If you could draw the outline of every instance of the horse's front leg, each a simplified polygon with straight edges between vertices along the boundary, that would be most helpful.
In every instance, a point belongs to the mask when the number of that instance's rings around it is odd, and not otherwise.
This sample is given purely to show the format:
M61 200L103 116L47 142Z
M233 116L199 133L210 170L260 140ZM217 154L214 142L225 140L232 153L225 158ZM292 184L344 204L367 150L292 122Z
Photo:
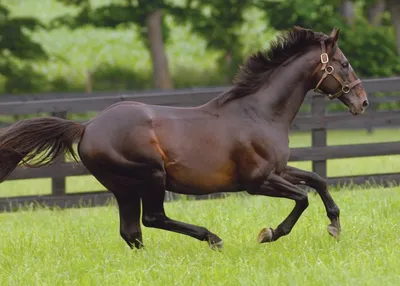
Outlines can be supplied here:
M306 185L310 187L315 189L321 198L324 204L328 217L332 223L328 227L328 231L334 238L339 238L341 228L340 223L339 217L340 211L330 194L327 187L326 181L317 174L315 173L302 170L295 168L296 167L287 166L281 174L282 178L283 178L293 184L298 185Z
M247 192L254 195L262 195L274 197L278 197L291 199L295 201L295 206L291 212L283 222L275 229L269 228L265 228L261 230L258 237L258 241L261 243L274 241L285 235L289 234L292 229L301 215L308 206L308 198L307 193L281 177L279 174L271 173L265 181L261 184L253 184L247 188Z

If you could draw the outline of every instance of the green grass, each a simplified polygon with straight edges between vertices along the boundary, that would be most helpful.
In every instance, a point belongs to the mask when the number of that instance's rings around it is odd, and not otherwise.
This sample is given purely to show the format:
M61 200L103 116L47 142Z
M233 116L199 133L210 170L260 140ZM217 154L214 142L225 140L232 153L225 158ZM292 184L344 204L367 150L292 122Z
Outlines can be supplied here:
M130 250L119 236L119 224L117 208L113 206L52 211L48 210L25 211L0 215L0 285L302 285L399 285L400 253L399 221L400 197L400 187L384 189L344 190L332 194L341 209L342 234L340 242L334 241L326 232L328 221L320 198L310 194L310 205L289 235L273 243L260 245L256 241L258 231L264 227L276 227L287 215L293 206L292 201L265 197L249 197L233 196L223 200L201 201L181 201L166 204L166 211L170 217L206 227L220 236L225 242L224 251L220 253L210 250L207 244L186 236L161 230L142 228L146 248L140 251Z
M400 172L400 156L379 156L372 157L341 159L328 160L328 176L343 176L380 173ZM328 144L333 145L356 144L378 142L391 142L400 140L400 130L396 129L377 129L372 134L368 134L365 130L348 131L338 130L328 132ZM27 180L7 181L0 184L0 197L42 194L50 194L51 190L51 179L28 179ZM74 177L68 177L66 181L67 187L67 193L83 192L87 191L104 190L104 187L92 176L78 176ZM311 146L311 138L310 133L306 132L296 133L291 135L290 142L290 147L304 147ZM298 167L307 170L311 170L311 161L304 162L290 162L290 165Z

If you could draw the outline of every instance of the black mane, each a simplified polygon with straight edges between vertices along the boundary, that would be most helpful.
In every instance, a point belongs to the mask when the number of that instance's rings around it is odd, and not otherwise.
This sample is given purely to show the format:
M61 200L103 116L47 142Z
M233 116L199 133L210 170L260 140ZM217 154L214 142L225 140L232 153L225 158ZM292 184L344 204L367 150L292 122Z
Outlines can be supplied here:
M230 101L239 98L255 93L268 79L274 70L289 59L306 51L310 48L318 45L319 47L321 41L326 41L329 37L322 33L312 31L312 30L295 27L295 28L279 36L271 42L270 47L265 51L260 51L250 56L244 66L241 66L239 71L234 80L234 85L231 89L220 95L216 99L217 104L221 106Z

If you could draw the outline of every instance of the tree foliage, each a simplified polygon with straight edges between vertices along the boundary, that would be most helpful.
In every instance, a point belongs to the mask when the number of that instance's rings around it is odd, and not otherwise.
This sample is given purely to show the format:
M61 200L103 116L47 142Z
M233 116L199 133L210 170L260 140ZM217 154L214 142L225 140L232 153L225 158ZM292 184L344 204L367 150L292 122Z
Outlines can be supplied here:
M0 74L5 80L5 92L39 91L44 81L44 76L36 72L32 67L32 63L39 60L47 60L47 55L39 43L34 42L30 37L28 32L45 27L37 19L30 17L11 17L9 10L4 5L0 4L0 52L1 56L0 61Z
M239 26L244 23L243 11L248 8L256 4L256 0L187 0L185 5L172 11L174 16L180 24L189 24L193 32L194 32L206 39L208 48L219 50L223 52L222 56L219 60L219 64L221 71L228 75L228 80L236 73L237 65L241 63L243 59L242 54L243 47L240 41L238 32Z
M72 28L75 28L86 25L92 25L98 27L115 27L128 24L136 24L140 26L142 33L142 39L147 44L147 38L146 19L148 15L156 10L161 9L167 14L173 16L176 21L183 25L190 25L192 31L203 37L207 42L207 47L218 50L223 51L223 55L220 60L220 65L225 66L225 72L237 71L231 66L237 64L242 61L241 52L243 48L239 40L237 30L238 26L244 22L243 13L244 9L254 4L254 0L186 0L179 4L175 4L171 1L157 0L150 1L144 0L139 0L135 1L129 0L122 1L117 4L110 4L96 8L92 7L89 0L57 0L63 3L80 7L80 12L75 16L63 16L56 19L53 23L55 25L67 25ZM169 32L167 25L163 25L163 37L165 42L168 38Z
M87 25L91 25L97 27L103 27L114 28L118 26L125 25L136 24L140 26L144 42L147 41L146 20L148 15L158 9L163 9L168 13L173 6L166 4L167 1L159 0L154 0L150 1L144 0L140 0L134 1L130 0L118 1L119 2L97 7L93 7L90 2L90 0L56 0L66 5L72 5L80 8L78 15L65 15L58 17L52 21L52 27L64 26L64 25L74 29ZM166 25L163 25L164 32L164 36L167 37L168 30Z
M395 37L393 27L388 22L383 22L381 26L374 26L369 24L365 13L359 13L356 17L355 22L351 25L346 24L343 18L339 13L337 8L341 1L337 0L320 1L298 0L286 0L279 2L263 2L262 8L267 12L272 26L279 30L285 29L297 25L328 33L335 27L341 28L342 31L339 45L351 62L358 74L365 77L378 76L390 76L400 73L400 60L397 53ZM372 4L363 2L363 4Z
M349 59L359 75L364 77L379 76L392 76L400 73L400 58L397 53L396 38L390 11L386 10L379 17L379 24L370 23L370 10L379 0L352 0L355 11L355 18L350 24L345 21L339 9L344 0L178 0L129 0L109 1L101 6L95 5L93 0L55 0L61 3L77 7L77 13L64 15L55 19L50 23L50 28L67 27L74 29L88 25L112 29L122 26L132 28L133 25L139 29L143 43L151 50L151 44L149 40L149 15L162 9L164 15L172 16L175 23L186 26L206 40L208 49L221 51L218 64L220 74L226 75L227 84L237 70L237 66L243 61L243 47L239 32L240 28L245 21L243 12L248 8L256 7L266 15L267 24L277 30L284 30L296 25L328 33L335 27L342 28L340 46ZM49 58L39 43L33 41L30 35L34 30L46 28L40 21L31 17L12 17L4 4L0 4L0 74L5 81L6 92L41 91L46 82L45 76L35 72L34 63ZM171 32L162 17L161 23L162 35L161 40L168 41ZM153 49L160 42L153 39ZM386 6L395 1L386 1Z
M172 88L173 85L169 71L168 62L164 48L164 42L168 35L168 27L164 22L163 12L168 12L175 7L166 1L160 0L154 0L150 1L144 0L136 0L138 1L127 0L98 7L92 7L90 0L76 0L72 1L62 0L57 0L63 3L80 7L79 13L75 16L62 16L57 18L52 24L53 26L66 25L75 28L86 25L91 25L97 27L101 27L114 28L118 26L135 24L139 26L143 42L151 53L153 65L154 80L157 88Z

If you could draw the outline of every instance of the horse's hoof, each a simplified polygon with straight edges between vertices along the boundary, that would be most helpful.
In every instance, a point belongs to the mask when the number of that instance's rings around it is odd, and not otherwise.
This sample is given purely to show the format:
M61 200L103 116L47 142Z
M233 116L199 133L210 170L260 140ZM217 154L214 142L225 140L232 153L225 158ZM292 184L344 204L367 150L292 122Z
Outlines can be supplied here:
M334 238L338 240L340 235L340 231L337 227L332 225L328 225L328 231L330 235L334 237Z
M261 230L258 236L258 241L259 243L272 242L273 240L273 230L270 228L265 228Z
M221 251L223 248L223 242L221 239L220 241L211 243L210 241L209 245L212 250Z

